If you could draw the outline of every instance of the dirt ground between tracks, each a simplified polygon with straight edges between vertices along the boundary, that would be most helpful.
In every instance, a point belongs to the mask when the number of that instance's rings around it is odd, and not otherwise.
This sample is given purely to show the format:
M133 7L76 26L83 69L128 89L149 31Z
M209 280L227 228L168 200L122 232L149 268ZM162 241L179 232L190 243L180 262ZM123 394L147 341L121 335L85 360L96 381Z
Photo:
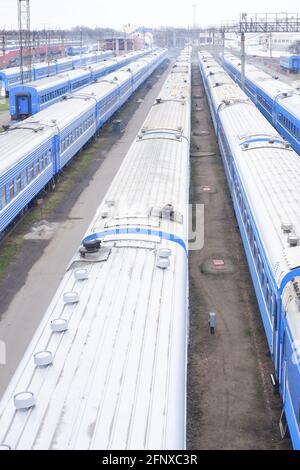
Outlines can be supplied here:
M191 183L190 200L194 203L204 204L205 220L205 237L204 248L200 251L191 251L189 259L190 287L190 336L188 382L188 449L290 449L291 445L289 438L281 440L278 426L281 410L281 402L279 396L275 395L270 380L270 374L274 372L272 362L268 354L268 349L258 308L236 219L234 213L207 103L198 68L194 56L192 100L193 112L192 116ZM230 268L228 273L207 269L208 260L223 260L230 260ZM217 312L217 326L215 335L211 335L208 326L208 312ZM201 187L207 185L213 188L212 193L201 191Z

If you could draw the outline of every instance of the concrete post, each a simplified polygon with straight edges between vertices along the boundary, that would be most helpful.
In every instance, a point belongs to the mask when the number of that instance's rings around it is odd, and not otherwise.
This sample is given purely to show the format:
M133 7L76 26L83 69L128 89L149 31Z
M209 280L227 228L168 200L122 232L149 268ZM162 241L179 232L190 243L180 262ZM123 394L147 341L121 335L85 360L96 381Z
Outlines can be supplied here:
M225 45L225 33L226 32L222 31L222 64L224 67L224 61Z
M241 87L244 92L245 89L245 34L243 31L241 34Z

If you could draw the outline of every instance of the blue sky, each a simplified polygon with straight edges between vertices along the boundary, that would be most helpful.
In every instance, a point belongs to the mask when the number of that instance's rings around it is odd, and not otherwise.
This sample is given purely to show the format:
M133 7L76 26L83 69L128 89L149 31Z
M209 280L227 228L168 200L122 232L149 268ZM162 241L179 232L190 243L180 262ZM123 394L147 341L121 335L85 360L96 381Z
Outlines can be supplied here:
M244 11L249 12L249 4L252 12L267 11L271 12L278 11L300 12L300 0L288 0L284 3L278 0L250 0L229 0L223 1L211 0L207 2L196 0L94 0L31 0L32 24L35 28L41 28L45 24L49 27L67 28L78 24L90 26L109 26L119 28L124 24L129 23L140 25L146 24L152 26L166 25L175 26L191 26L193 21L192 4L198 4L197 15L197 21L200 25L215 24L225 20L235 19L239 17L239 13ZM8 29L17 25L17 0L0 0L0 30L5 26Z

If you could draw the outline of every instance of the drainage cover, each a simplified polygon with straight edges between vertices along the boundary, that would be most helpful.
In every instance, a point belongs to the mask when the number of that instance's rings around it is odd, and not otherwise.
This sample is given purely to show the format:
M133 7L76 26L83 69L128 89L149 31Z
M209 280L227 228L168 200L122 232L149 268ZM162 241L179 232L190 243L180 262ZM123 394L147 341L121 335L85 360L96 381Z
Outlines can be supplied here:
M215 258L209 259L203 262L203 263L200 267L201 272L204 274L211 274L215 275L228 274L232 274L235 272L236 268L232 260L228 258L223 258L219 257L221 258Z
M198 192L203 193L211 194L215 194L217 192L216 188L212 185L204 185L199 187Z

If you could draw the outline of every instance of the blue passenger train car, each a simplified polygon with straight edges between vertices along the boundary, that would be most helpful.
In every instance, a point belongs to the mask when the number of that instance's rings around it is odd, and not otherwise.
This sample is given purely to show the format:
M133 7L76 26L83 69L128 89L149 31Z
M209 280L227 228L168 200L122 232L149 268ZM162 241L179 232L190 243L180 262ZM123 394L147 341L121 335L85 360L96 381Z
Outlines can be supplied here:
M96 133L133 93L137 87L135 77L139 77L139 84L145 81L153 72L167 57L167 51L162 49L132 63L129 69L127 66L88 86L82 90L68 95L66 99L15 125L0 134L0 236L14 220L40 192L64 167Z
M288 428L294 449L300 450L300 261L300 229L299 200L300 159L290 146L255 107L242 91L213 59L209 54L199 53L199 66L208 100L231 196L245 251L271 356L274 363L276 383L281 396L283 405L280 421L280 430L283 438Z
M257 107L268 120L292 146L300 155L300 95L298 89L269 75L268 74L252 65L247 64L245 68L246 75L245 78L245 91ZM224 63L225 68L233 79L241 86L241 65L240 61L237 57L225 54Z
M90 67L80 68L67 73L53 76L38 81L12 87L10 91L10 115L13 120L24 119L39 112L43 109L53 104L63 98L66 94L71 93L95 81L117 69L149 53L149 49L136 52L133 52L111 59L103 61L99 64L90 65Z
M32 68L31 73L25 69L24 76L24 82L36 81L46 77L54 75L81 67L100 62L113 56L112 51L107 51L103 52L95 52L79 56L68 57L56 60L48 64L44 62L35 64ZM8 96L12 87L21 83L21 78L20 67L14 67L0 70L0 88L4 88L7 97Z
M281 68L290 72L297 73L300 71L300 55L291 55L289 56L281 56L280 59L280 66Z

